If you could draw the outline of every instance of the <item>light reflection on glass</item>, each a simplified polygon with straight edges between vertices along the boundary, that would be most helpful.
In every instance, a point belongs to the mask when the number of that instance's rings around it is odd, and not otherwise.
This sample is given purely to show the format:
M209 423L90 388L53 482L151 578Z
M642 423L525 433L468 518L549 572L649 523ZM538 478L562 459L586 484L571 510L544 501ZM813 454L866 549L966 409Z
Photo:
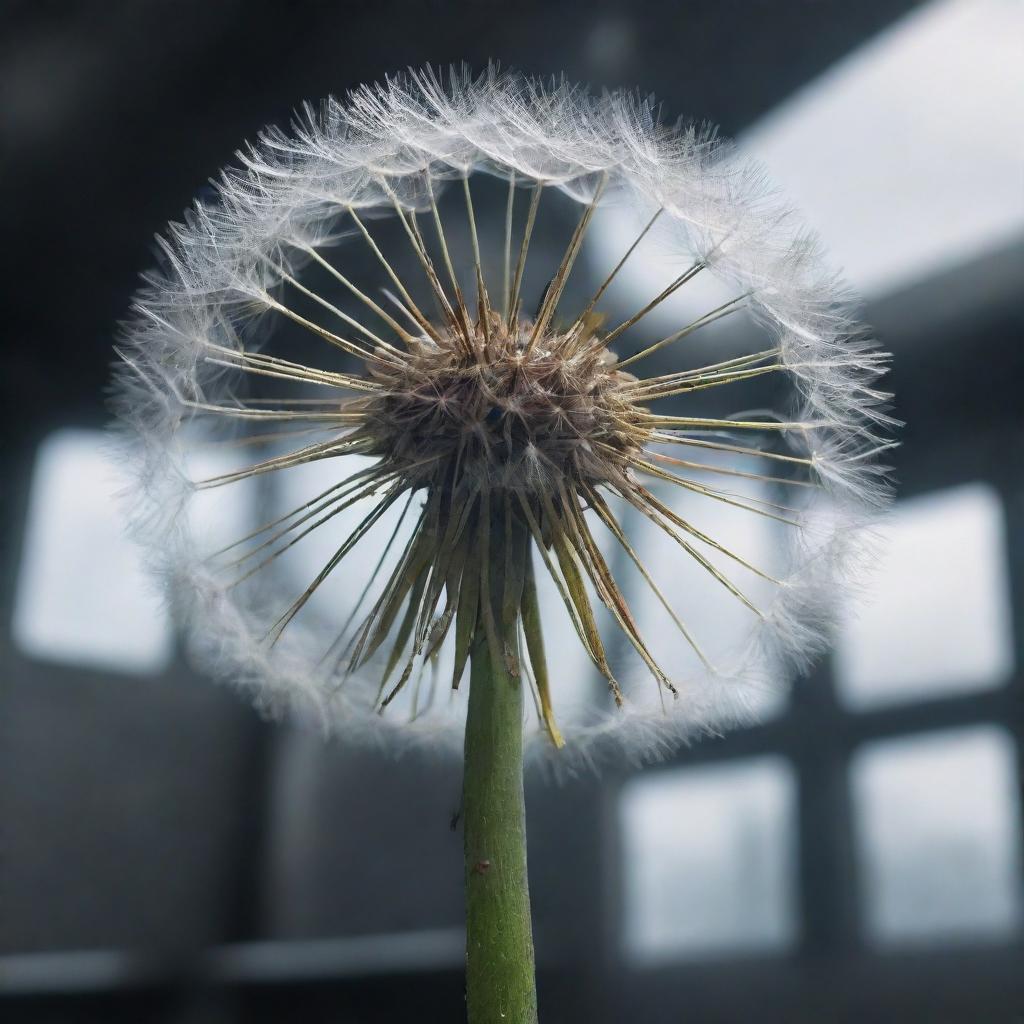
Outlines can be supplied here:
M18 648L34 658L128 672L155 673L167 663L172 649L172 629L153 584L143 569L138 548L125 536L125 512L116 495L128 485L115 459L107 449L109 438L100 431L68 429L54 432L40 446L36 460L13 619L13 635Z
M1021 826L1013 744L1005 732L992 726L875 743L864 749L852 762L852 783L868 937L882 945L944 941L953 938L999 938L1019 927L1021 918Z
M967 485L904 503L878 531L881 564L863 598L852 607L837 648L836 671L842 697L852 707L860 709L898 701L987 688L1005 682L1013 668L1013 645L1002 504L994 491L986 485Z
M720 766L664 771L637 778L624 791L620 808L624 894L624 944L629 957L640 964L724 952L780 949L792 943L796 929L793 888L796 810L793 774L785 759L766 757Z

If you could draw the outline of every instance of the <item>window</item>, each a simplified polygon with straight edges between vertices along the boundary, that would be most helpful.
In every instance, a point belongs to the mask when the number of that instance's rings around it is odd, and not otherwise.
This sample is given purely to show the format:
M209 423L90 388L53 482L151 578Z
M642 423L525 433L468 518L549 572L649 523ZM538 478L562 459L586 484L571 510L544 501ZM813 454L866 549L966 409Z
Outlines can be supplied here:
M1012 672L1013 650L1002 505L991 487L974 483L904 503L880 532L881 565L864 600L857 603L842 634L837 652L837 678L843 699L854 709L1002 684Z
M1009 730L1015 666L1005 509L996 489L972 482L901 502L886 523L870 599L848 614L834 659L796 686L793 699L753 728L708 740L675 756L679 766L626 781L619 806L624 949L636 967L683 963L688 959L755 951L787 954L799 937L817 952L853 957L862 937L879 956L903 947L1020 941L1024 919L1022 824L1016 743Z
M640 963L719 952L777 949L791 943L795 930L793 886L795 807L793 774L783 758L765 757L722 766L669 770L640 777L630 782L623 795L620 818L623 837L625 920L624 941L628 957Z
M142 569L138 548L124 535L125 510L115 496L125 484L115 458L108 450L109 438L100 431L71 429L55 432L39 447L31 488L28 523L20 568L12 628L16 645L31 657L128 672L153 673L164 667L172 651L172 634L169 620L152 583Z
M1014 930L1020 921L1021 821L1017 796L1013 743L1003 730L988 726L878 742L865 747L854 760L851 771L859 854L862 863L865 921L868 937L880 944L939 941L953 937L1001 937Z
M866 294L881 294L948 269L1017 235L1024 221L1024 204L1020 203L1019 158L1010 135L1000 128L1005 116L1019 123L1022 96L1019 48L1021 13L1019 6L1000 0L932 0L856 51L767 116L740 139L744 148L766 164L820 231L857 288ZM957 145L942 144L942 158L936 159L938 139L946 139L949 122L957 125Z

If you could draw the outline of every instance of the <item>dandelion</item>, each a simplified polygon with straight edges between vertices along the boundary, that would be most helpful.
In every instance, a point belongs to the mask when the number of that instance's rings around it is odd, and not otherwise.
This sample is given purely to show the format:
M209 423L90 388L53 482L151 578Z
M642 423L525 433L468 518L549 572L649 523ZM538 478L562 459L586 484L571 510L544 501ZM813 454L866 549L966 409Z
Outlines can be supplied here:
M533 1020L534 1006L521 773L524 744L561 760L614 746L641 757L690 732L743 718L770 672L815 653L857 553L860 522L884 499L885 397L875 386L885 362L848 316L840 287L822 264L816 243L745 162L707 130L662 125L651 102L625 93L596 97L565 83L542 84L492 70L482 75L413 73L304 111L290 133L269 129L161 241L161 266L146 278L123 338L117 398L138 473L137 529L171 588L198 650L269 709L299 709L353 741L393 733L437 745L464 730L470 1020ZM561 717L560 688L544 652L550 641L578 643L609 695L582 715ZM211 492L244 490L246 510L272 504L290 478L308 490L214 545L191 509ZM746 619L726 658L708 652L691 618L713 594ZM678 562L697 574L689 610L670 600L663 580L676 569L643 558L640 526L669 540ZM772 525L772 566L760 564L715 530L726 514ZM667 663L627 595L622 574L631 574L662 611L681 652ZM646 251L670 275L620 318L609 316L624 277ZM589 290L578 283L595 260L594 228L602 214L633 230ZM720 303L654 332L687 289L711 277L728 291ZM696 343L714 322L744 317L748 348L715 353ZM733 401L765 382L776 408L746 413ZM313 548L320 558L304 578L299 552ZM562 622L547 614L544 594L555 595ZM219 470L203 477L195 468L219 460ZM556 256L545 240L563 232Z

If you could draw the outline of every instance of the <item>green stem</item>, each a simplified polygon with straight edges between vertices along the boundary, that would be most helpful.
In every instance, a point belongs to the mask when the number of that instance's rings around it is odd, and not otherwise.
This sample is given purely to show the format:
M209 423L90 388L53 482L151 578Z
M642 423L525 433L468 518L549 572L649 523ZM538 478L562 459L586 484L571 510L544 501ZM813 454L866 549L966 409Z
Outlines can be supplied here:
M465 739L465 768L463 798L467 932L467 1003L469 1024L534 1024L537 1020L534 957L527 872L522 728L523 696L521 681L510 674L505 664L493 662L483 622L476 629L471 656L470 694ZM509 650L516 650L515 622L499 629Z

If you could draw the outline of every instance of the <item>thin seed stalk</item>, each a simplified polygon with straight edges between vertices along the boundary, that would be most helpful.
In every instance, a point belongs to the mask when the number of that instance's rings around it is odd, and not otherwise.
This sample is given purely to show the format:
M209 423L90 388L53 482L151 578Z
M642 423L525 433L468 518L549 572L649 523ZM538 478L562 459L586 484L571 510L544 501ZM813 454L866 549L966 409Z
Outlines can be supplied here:
M517 639L516 621L496 616L500 643L506 656L496 656L494 637L488 638L484 615L480 614L471 651L470 690L466 728L463 803L467 942L466 957L468 1021L472 1024L535 1024L537 1017L534 953L527 871L525 808L523 780L523 680L512 673ZM491 604L499 614L502 604L505 554L501 543L489 544Z

